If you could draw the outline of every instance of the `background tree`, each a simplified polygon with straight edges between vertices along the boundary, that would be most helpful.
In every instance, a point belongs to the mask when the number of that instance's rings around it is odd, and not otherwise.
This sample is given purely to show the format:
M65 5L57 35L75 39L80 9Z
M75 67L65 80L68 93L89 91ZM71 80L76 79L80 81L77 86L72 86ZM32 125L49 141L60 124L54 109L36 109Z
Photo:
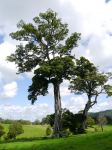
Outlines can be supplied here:
M97 103L97 99L100 94L108 94L106 95L111 96L112 94L112 86L107 84L107 82L110 78L110 75L102 73L100 73L96 67L95 67L93 63L90 62L90 61L83 57L82 57L78 60L77 58L76 62L76 66L74 72L74 76L72 78L70 88L75 94L86 94L88 99L84 109L83 112L83 116L84 118L81 126L82 130L85 130L86 125L86 121L88 112L92 106L96 104Z
M78 134L83 132L80 130L80 126L82 122L83 116L81 113L75 114L74 114L68 110L66 109L62 109L62 123L63 131L62 131L64 134L64 136L67 132L67 134L69 133ZM55 118L55 114L50 114L52 115L47 115L46 117L42 119L43 121L43 123L50 124L53 129L53 123Z
M86 121L87 127L93 127L94 124L95 126L95 120L90 116L88 116Z
M102 132L103 132L104 128L103 130L103 126L107 124L108 122L106 117L104 116L99 116L97 121L98 121L99 126L100 125Z
M31 124L36 125L40 125L41 124L40 120L37 119Z
M16 139L16 136L21 134L25 132L24 131L22 126L19 122L15 122L9 126L9 130L7 134L7 139Z
M54 113L49 115L48 115L42 119L41 124L50 124L51 127L53 127L55 118L55 114Z
M74 57L71 54L71 50L75 47L77 47L77 42L80 38L80 34L75 32L69 38L68 36L68 32L69 32L67 24L63 24L61 20L57 17L57 13L53 12L52 10L48 10L47 12L39 14L39 18L38 16L33 19L34 23L25 23L24 21L20 21L18 25L17 26L19 30L17 32L13 33L10 34L12 38L21 41L27 41L26 45L23 44L17 45L17 49L16 49L15 53L8 57L8 60L13 62L17 65L18 69L18 73L22 73L25 72L30 71L34 68L34 76L32 79L32 84L29 88L29 94L28 99L32 101L32 105L37 99L37 96L41 95L45 96L48 92L48 86L49 84L53 84L54 91L55 111L54 132L54 136L56 137L60 137L61 135L61 104L60 89L60 85L63 81L65 79L69 79L69 78L74 66L74 60L73 62Z
M2 124L0 124L0 140L1 138L5 133L4 128Z

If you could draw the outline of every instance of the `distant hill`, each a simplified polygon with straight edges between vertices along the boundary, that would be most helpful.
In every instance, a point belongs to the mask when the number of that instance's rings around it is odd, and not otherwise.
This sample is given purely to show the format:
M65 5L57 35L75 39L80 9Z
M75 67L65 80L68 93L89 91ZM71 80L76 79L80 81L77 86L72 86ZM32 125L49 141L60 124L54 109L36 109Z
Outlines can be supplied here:
M95 119L96 121L99 116L105 116L107 118L108 122L108 124L112 124L112 110L104 110L106 111L102 111L93 113L94 112L88 114Z

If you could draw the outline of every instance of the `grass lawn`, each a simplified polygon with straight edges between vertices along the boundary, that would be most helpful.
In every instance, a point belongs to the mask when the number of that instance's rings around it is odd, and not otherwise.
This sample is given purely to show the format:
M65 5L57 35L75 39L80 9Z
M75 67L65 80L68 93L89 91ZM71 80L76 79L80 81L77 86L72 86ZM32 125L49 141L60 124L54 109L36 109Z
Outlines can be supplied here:
M46 133L46 129L47 125L42 125L44 126L40 125L23 125L24 133L18 136L17 135L17 139L26 138L30 138L41 137L45 137ZM9 125L7 124L3 124L4 128L5 128L5 132L9 131L8 130Z
M89 129L89 130L87 133L87 134L80 135L76 135L71 137L58 139L51 139L37 140L28 141L24 140L23 142L16 141L16 142L5 143L1 143L0 146L0 150L112 150L112 126L105 126L104 129L104 133L100 132L100 127L98 132L93 132L93 129ZM31 128L31 126L24 126L25 131L27 131L27 133L25 133L19 137L17 138L28 137L33 137L33 136L35 129L37 129L37 134L38 132L41 136L42 135L41 132L38 131L39 130L39 126L35 126ZM43 131L43 135L45 134L44 130L45 131L45 127L40 126L40 131L42 127L43 128L44 128L42 131ZM29 131L30 129L30 133ZM30 138L28 139L30 140ZM34 129L34 132L33 130Z

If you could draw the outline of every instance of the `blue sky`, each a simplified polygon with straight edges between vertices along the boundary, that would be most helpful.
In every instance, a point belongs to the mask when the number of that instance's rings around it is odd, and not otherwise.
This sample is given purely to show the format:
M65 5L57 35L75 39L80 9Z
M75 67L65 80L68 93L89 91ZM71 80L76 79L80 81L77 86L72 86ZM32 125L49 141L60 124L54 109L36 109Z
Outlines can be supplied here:
M41 12L45 11L50 8L57 12L60 18L65 22L69 24L70 33L75 32L81 32L81 39L77 48L73 49L73 53L78 57L83 56L87 58L91 61L103 71L112 71L112 25L112 1L110 0L107 1L103 0L40 0L21 0L17 1L13 0L8 1L6 0L1 0L0 11L0 49L1 53L0 66L0 117L6 118L19 119L29 119L31 120L40 119L46 115L54 111L54 104L52 88L50 84L49 91L49 95L45 97L39 97L37 102L32 106L30 102L27 98L28 93L27 91L28 87L31 83L33 72L19 75L16 75L17 69L14 63L9 63L6 61L6 57L15 51L18 42L11 39L9 33L16 31L17 29L16 25L18 21L22 19L27 22L31 22L33 18ZM62 107L66 107L75 113L83 109L87 99L85 95L76 96L72 94L68 91L68 81L63 81L65 82L61 85ZM103 95L99 97L98 104L93 107L90 111L97 111L104 110L112 108L112 98L107 99Z
M4 36L2 35L0 35L0 44L4 42Z

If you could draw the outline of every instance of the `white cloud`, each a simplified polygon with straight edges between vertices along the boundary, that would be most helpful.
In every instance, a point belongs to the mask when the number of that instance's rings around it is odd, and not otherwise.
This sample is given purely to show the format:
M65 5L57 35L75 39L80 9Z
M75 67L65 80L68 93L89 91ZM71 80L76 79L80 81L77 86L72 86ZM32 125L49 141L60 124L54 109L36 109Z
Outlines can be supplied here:
M0 56L1 54L0 63L0 84L1 88L0 99L12 98L16 95L17 91L17 83L14 81L16 80L20 78L21 77L16 74L17 70L17 69L14 63L9 63L11 62L6 61L8 55L9 55L15 51L15 45L5 41L4 43L0 44Z
M39 119L40 120L47 115L53 113L53 107L48 105L47 103L41 103L43 104L30 105L26 106L10 105L0 105L0 117L7 119L22 119L34 121L35 119ZM74 113L76 113L81 110L83 110L85 105L87 101L86 100L86 96L84 95L82 96L73 96L68 100L63 100L62 103L63 108L67 108ZM92 112L96 112L104 110L111 109L112 107L112 100L107 100L105 101L100 99L97 105L93 105L95 106L91 109L89 110Z
M39 119L40 120L48 114L51 114L53 112L51 107L47 106L49 105L45 103L41 104L28 106L24 106L8 105L0 105L0 117L7 119L7 118L10 119L22 119L34 121L35 119Z
M62 99L62 106L63 108L67 108L68 109L74 113L78 113L79 111L84 109L85 107L86 102L87 104L87 97L84 93L83 95L73 95L67 99L65 98ZM96 104L88 111L93 112L98 112L100 111L112 109L112 99L110 98L107 99L107 98L100 96L99 95L97 102L97 104Z
M80 96L82 95L77 96L76 95L72 96L67 99L63 99L62 102L62 106L63 108L67 108L68 109L74 113L76 113L81 110L83 110L85 105L87 101L87 97L84 95Z
M2 99L13 98L17 93L17 83L13 81L14 82L8 83L10 84L5 84L3 87L3 91L1 92L0 97Z
M70 89L69 91L68 89L69 85L69 81L65 80L64 81L60 86L60 91L61 97L63 97L71 95ZM53 90L53 86L52 83L49 87L49 94L52 96L54 96Z
M15 45L12 44L8 42L3 42L5 43L0 44L0 56L1 54L0 63L0 80L7 82L13 81L13 80L17 79L17 75L16 74L17 70L15 64L13 63L9 63L11 62L6 61L8 55L9 55L15 51Z
M109 110L112 109L112 99L106 99L102 101L101 99L95 106L94 104L93 108L89 111L93 112L97 112L105 110Z
M0 34L4 34L4 42L0 46L1 57L0 60L0 85L2 88L4 97L10 97L14 96L16 92L16 83L14 89L14 83L18 78L16 74L17 70L14 64L5 62L6 56L13 52L14 52L15 48L16 42L9 37L9 33L15 31L17 22L21 19L27 21L31 21L34 16L38 15L39 12L42 12L50 8L59 13L59 15L63 20L69 24L70 32L78 31L82 33L81 39L79 47L74 50L76 57L82 56L82 55L88 58L102 69L109 68L111 71L112 57L112 49L111 51L112 43L112 1L106 4L104 0L51 0L47 1L43 0L39 1L40 0L31 0L27 1L27 0L22 1L22 0L17 1L13 0L8 1L6 0L1 0L0 7ZM78 111L84 108L85 102L85 97L80 96L72 97L68 100L62 101L64 107L68 108L74 112ZM111 108L112 104L109 100L105 102L101 101L91 110L98 110ZM66 96L70 96L70 92L68 90L68 84L64 83L61 87L61 96L65 98L62 99L66 99ZM19 112L23 112L21 106L14 107L16 106L4 106L4 108L13 109L14 112L16 112L16 108ZM32 112L34 107L27 107L23 109L25 112ZM32 77L32 73L27 73L26 76ZM49 106L44 108L47 114ZM11 93L11 88L13 82L13 91L15 91ZM8 115L8 112L4 109L7 113L5 117ZM37 116L42 115L39 112ZM50 88L50 95L52 92ZM7 93L8 89L10 94ZM13 112L10 114L13 116ZM24 117L21 113L21 115L24 119ZM17 115L19 118L19 113Z

